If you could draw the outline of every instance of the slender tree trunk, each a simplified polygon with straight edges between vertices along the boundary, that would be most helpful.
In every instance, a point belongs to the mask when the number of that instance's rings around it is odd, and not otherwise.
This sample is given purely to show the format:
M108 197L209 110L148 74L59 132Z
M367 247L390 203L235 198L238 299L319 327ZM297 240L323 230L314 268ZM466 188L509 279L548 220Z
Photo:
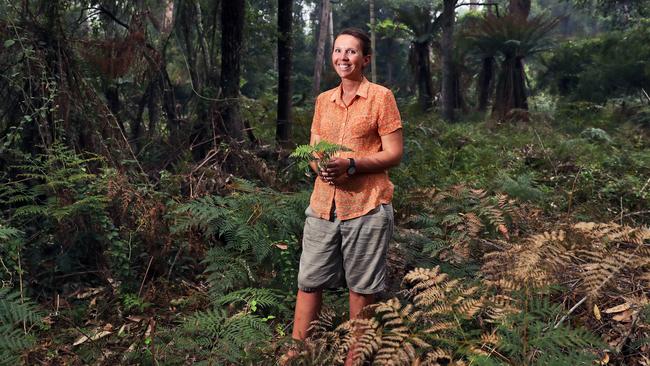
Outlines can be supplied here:
M489 101L491 94L493 84L494 74L494 61L495 61L493 56L483 58L478 80L478 110L482 112L486 111Z
M157 127L160 119L161 113L161 107L159 102L161 97L161 79L158 72L150 82L150 89L148 93L149 97L147 105L149 123L148 130L148 137L151 138L157 136Z
M183 40L183 47L181 47L184 54L193 88L200 91L202 83L199 76L198 69L198 64L196 55L196 49L193 44L192 30L191 26L194 21L191 4L185 2L183 6L179 9L179 26L175 32L180 33L179 37Z
M376 52L376 36L375 25L376 21L375 16L375 0L369 0L370 20L371 42L371 51L372 55L371 60L371 78L373 83L377 82L376 57L377 57Z
M199 1L196 1L195 6L196 22L196 26L201 49L205 68L207 76L213 73L211 60L209 56L209 49L205 32L203 27L202 14L201 6Z
M225 99L220 108L221 118L221 123L216 127L220 130L219 132L235 140L241 140L243 136L243 125L241 119L239 107L241 67L241 56L243 37L243 33L245 10L245 1L222 1L221 21L222 25L221 64L221 79L220 83L222 91L222 98Z
M293 13L292 8L293 4L293 0L279 0L278 5L278 70L279 74L278 81L278 99L277 110L276 141L282 146L286 146L289 142L291 138L291 107L292 87L291 83L292 61L292 27Z
M454 114L455 97L454 88L455 78L454 74L453 51L454 47L453 42L453 36L455 17L455 10L456 0L444 0L443 5L443 12L441 16L442 37L441 41L442 75L442 117L447 121L454 121Z
M433 88L430 63L430 48L428 42L414 42L413 44L415 56L416 68L416 74L415 76L417 84L420 105L423 111L431 110L433 98Z
M457 64L454 64L453 71L454 80L453 85L453 108L456 110L461 110L466 111L465 100L463 93L462 75Z
M319 26L316 60L314 67L313 89L312 91L314 96L317 96L320 92L321 77L324 64L325 46L328 30L329 17L331 12L331 5L329 0L322 0L320 21Z

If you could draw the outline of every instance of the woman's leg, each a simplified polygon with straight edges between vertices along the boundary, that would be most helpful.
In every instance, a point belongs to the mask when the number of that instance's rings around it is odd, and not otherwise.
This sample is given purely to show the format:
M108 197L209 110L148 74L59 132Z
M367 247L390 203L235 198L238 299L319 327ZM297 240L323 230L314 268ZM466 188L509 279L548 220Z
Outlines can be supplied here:
M360 312L364 307L373 303L375 296L374 294L363 294L357 293L351 290L349 292L349 303L350 319L354 319L357 318Z
M298 289L293 325L292 338L298 340L304 340L309 336L308 332L311 322L316 319L320 311L322 302L322 290L318 290L313 292L306 292Z

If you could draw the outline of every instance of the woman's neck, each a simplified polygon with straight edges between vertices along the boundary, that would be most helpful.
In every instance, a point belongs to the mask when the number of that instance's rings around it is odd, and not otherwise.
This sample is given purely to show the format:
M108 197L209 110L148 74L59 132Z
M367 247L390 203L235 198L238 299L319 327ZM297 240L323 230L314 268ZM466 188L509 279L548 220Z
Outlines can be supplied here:
M359 87L363 80L363 76L361 76L358 80L352 79L346 79L348 78L341 79L341 85L342 91L344 95L355 95Z

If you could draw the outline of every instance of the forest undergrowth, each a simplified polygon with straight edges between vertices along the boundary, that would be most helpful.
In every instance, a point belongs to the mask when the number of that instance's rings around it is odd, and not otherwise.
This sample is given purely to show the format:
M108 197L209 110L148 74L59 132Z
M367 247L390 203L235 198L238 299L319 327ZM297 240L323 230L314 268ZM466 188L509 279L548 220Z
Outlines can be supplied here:
M605 106L571 102L548 112L533 112L527 122L510 121L492 125L470 119L449 125L427 114L404 114L405 154L402 165L390 173L396 188L395 205L397 230L389 255L389 288L378 303L366 309L366 319L346 322L346 295L342 290L326 293L326 308L294 363L305 365L340 365L351 346L357 347L356 364L418 365L650 365L650 308L648 299L650 259L650 133L645 106L631 113L614 102ZM113 169L99 156L82 155L56 143L46 155L30 157L14 152L11 175L0 176L1 221L0 364L178 364L273 365L289 344L302 227L312 179L295 167L277 166L278 162L256 160L276 184L245 174L239 177L225 175L214 162L160 171L154 180L145 179L133 169Z

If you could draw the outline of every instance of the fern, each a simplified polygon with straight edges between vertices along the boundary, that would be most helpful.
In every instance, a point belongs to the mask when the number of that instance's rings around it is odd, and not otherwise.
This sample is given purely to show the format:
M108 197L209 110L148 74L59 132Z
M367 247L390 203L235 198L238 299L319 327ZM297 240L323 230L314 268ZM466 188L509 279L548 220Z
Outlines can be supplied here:
M307 197L305 193L301 193L293 195L285 195L266 189L259 189L252 193L237 193L227 197L213 196L203 197L179 206L173 213L176 217L176 222L172 228L172 233L179 233L196 228L201 232L206 239L220 238L225 241L226 248L242 252L248 252L254 254L258 262L264 261L271 252L273 243L301 232L303 216L302 212L307 205Z
M509 237L508 227L519 221L520 210L513 201L503 194L488 195L486 191L482 190L471 189L465 186L459 185L446 190L426 189L416 190L409 195L413 206L406 210L415 212L406 218L406 225L414 231L411 235L419 235L428 238L429 242L423 242L418 238L415 242L415 246L405 245L406 250L417 253L421 252L429 254L430 258L445 261L451 263L477 261L482 248L481 239L488 238L494 240ZM437 264L434 260L428 262L420 259L416 264L421 265ZM417 258L419 254L412 254Z
M288 310L286 306L282 302L284 298L282 292L276 290L263 288L246 288L231 292L215 300L215 304L220 305L230 304L232 307L240 304L244 304L246 308L252 312L256 312L258 307L268 310L275 310L286 313Z
M236 363L253 356L253 354L263 348L270 339L272 333L268 323L258 316L242 313L237 313L229 317L223 309L215 309L194 313L184 320L179 328L181 333L174 336L181 349L199 353L195 355L199 359L219 364L225 361Z
M22 351L34 344L34 337L23 330L23 324L28 325L30 330L32 324L36 324L40 321L41 317L34 304L28 300L21 300L20 294L16 292L12 292L5 288L0 290L0 364L5 365L10 365L18 363L20 359Z
M207 265L204 272L210 285L210 292L215 299L220 297L224 292L240 286L245 285L254 280L254 276L253 271L247 260L237 254L222 248L217 247L209 250L203 262Z
M299 145L290 156L298 161L298 167L302 170L309 170L309 163L316 160L318 163L319 169L323 169L336 152L345 151L351 151L349 148L323 140L314 145Z
M65 272L86 271L85 264L97 262L97 254L111 245L112 231L105 231L105 223L110 221L107 210L107 198L104 191L103 177L89 172L91 165L101 165L101 159L94 156L87 157L78 154L58 142L52 145L47 153L32 157L24 156L22 162L12 167L18 179L0 183L0 209L9 213L5 218L10 225L23 232L30 238L29 242L24 244L24 258L28 259L23 268L28 270L35 267L42 268L45 261L52 264L43 267ZM39 270L42 277L33 279L41 284L55 286L51 283L53 272Z
M510 314L497 328L497 337L491 342L495 350L503 357L507 358L511 364L523 364L546 365L551 360L558 365L591 365L597 358L594 352L588 350L604 346L599 338L581 328L573 329L563 326L552 326L561 310L561 306L552 304L546 297L533 297L526 300L527 307L516 313Z

